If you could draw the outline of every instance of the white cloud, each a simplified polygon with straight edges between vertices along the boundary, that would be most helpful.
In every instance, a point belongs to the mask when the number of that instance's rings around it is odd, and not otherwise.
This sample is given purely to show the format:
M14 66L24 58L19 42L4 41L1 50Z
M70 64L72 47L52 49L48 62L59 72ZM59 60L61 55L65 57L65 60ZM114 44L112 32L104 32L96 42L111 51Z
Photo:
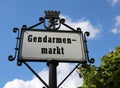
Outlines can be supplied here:
M120 29L114 28L110 31L113 31L111 32L115 34L120 33Z
M115 20L114 27L111 31L113 34L116 34L120 33L120 16L116 16Z
M120 16L116 16L115 21L116 19L115 27L119 27L120 25Z
M119 31L115 28L114 27L111 31L113 32L111 33L117 34L118 32Z
M26 81L19 79L14 79L13 81L7 82L3 88L42 88L44 85L38 80L39 79L34 76L33 79ZM47 82L48 80L47 81L48 77L48 71L46 70L44 70L40 72L39 75L45 79Z
M92 38L90 39L97 37L100 32L100 25L95 26L93 25L92 24L89 20L83 19L76 21L72 21L71 18L70 18L67 16L61 16L62 19L63 17L66 21L66 25L67 24L73 28L75 29L79 28L77 27L81 28L83 32L87 31L91 33L90 34L89 38ZM64 26L62 26L61 29L64 30L69 30Z
M112 6L115 6L118 2L119 4L120 0L109 0L107 1L111 2Z
M7 82L3 88L42 88L44 85L37 79L39 78L33 77L33 79L26 81L18 79L14 79L13 81ZM64 84L60 87L67 88L76 88L81 85L82 85L83 82L81 78L80 79L76 71L63 83ZM62 63L61 65L60 63L57 69L58 73L57 71L58 75L57 76L58 82L58 84L62 81L67 74L72 70L75 65L74 64ZM48 70L44 69L46 70L44 70L40 72L39 73L40 77L42 77L48 84Z

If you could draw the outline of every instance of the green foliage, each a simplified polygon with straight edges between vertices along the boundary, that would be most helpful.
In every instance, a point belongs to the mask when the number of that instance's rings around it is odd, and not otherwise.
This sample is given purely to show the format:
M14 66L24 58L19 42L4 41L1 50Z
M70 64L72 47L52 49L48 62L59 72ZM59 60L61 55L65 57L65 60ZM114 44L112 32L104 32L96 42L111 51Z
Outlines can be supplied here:
M99 67L93 66L95 65L86 64L79 67L78 70L79 76L83 78L83 83L82 87L78 87L81 88L120 88L120 75L119 77L120 73L120 47L116 47L115 51L113 51L106 55L101 58L101 63Z

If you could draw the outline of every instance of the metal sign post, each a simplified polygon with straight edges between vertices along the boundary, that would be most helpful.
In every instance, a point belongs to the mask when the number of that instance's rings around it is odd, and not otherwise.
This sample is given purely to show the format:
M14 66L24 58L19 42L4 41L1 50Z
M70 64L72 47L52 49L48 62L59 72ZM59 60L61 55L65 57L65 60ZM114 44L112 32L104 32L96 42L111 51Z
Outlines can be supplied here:
M58 66L58 62L53 60L51 62L50 60L47 64L49 67L49 88L57 88L57 68L56 67Z
M18 28L14 28L13 31L13 32L18 33L17 38L16 36L17 41L15 51L15 55L13 56L11 55L7 58L11 61L15 60L16 56L17 58L17 65L20 66L21 66L23 62L39 80L48 88L59 88L62 84L73 72L80 64L84 64L88 62L87 61L90 63L94 63L94 59L93 58L89 59L87 45L86 36L89 36L89 32L87 32L83 33L80 28L75 29L65 23L65 19L60 19L59 14L61 13L58 11L45 11L45 15L44 19L42 16L39 20L40 22L30 27L28 27L25 25L23 25L21 30L20 32ZM73 62L78 63L75 67L65 78L58 86L57 83L57 66L58 66L60 62ZM49 67L49 85L31 68L27 62L46 62L48 67ZM57 30L60 29L61 25L65 26L67 28L71 30L69 31L61 30ZM43 24L44 26L44 28L40 29L33 29L36 27L40 25Z

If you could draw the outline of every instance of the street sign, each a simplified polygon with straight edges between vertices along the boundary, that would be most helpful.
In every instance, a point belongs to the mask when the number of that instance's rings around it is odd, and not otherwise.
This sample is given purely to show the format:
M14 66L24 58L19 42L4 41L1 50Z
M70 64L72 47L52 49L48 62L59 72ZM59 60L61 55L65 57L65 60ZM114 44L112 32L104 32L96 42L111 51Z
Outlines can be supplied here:
M41 30L25 29L27 30L22 30L21 33L20 49L19 54L19 60L32 61L45 61L56 60L62 62L82 62L86 61L85 55L84 44L82 32L78 31L57 31Z
M44 84L46 88L59 88L63 83L74 71L80 64L84 64L88 62L87 61L90 63L94 63L94 58L89 59L88 53L87 42L86 37L89 36L90 33L86 31L84 34L78 26L77 30L76 30L70 26L65 23L65 19L59 17L60 13L59 11L47 10L49 11L45 11L45 17L40 17L38 23L28 27L25 25L22 26L21 30L18 29L20 28L14 28L12 32L17 33L16 41L16 45L14 55L9 55L8 58L9 61L14 61L17 57L17 65L20 66L21 66L23 62L39 80ZM43 61L47 63L47 65L49 68L49 85L34 71L28 63L26 63L27 61L34 62L39 62ZM64 79L58 86L57 83L57 67L59 64L59 62L74 62L78 63L75 67ZM61 26L62 25L66 27L72 31L59 30ZM42 27L45 27L42 29L33 29L35 28L43 23Z

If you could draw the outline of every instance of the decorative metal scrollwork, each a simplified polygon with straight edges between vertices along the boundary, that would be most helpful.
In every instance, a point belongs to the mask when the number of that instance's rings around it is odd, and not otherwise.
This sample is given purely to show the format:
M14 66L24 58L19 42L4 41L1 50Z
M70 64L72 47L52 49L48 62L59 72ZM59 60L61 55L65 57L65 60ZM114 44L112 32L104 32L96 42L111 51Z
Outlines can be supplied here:
M77 31L75 29L70 26L66 24L65 23L65 19L61 19L60 22L61 24L67 27L73 31Z
M89 51L88 50L87 43L86 36L90 36L90 33L89 32L85 32L84 35L84 45L86 54L86 58L87 58L89 63L94 63L95 61L95 59L93 58L90 59L88 53Z
M19 48L19 39L20 41L19 33L19 29L18 28L14 28L13 31L14 33L18 32L16 39L17 39L16 46L15 50L14 48L15 52L13 57L13 55L9 55L8 58L9 61L14 61L17 56L17 55Z
M45 22L45 18L41 17L39 19L40 22L26 29L31 29L37 26L38 26L44 22Z
M88 60L89 63L94 63L95 59L94 61L94 58L89 59L88 50L86 42L87 43L86 37L90 35L90 33L89 32L85 32L84 35L80 28L77 28L77 30L73 28L65 23L65 19L60 19L59 14L60 16L60 11L51 11L47 10L49 11L45 11L45 17L41 17L39 18L39 22L36 24L32 26L28 27L25 25L22 26L21 30L28 29L33 29L37 26L41 25L43 23L44 28L48 30L56 30L57 31L61 26L62 25L63 25L68 28L72 30L73 31L79 32L82 33L83 38L84 42L84 46L86 54L87 55L85 55ZM20 37L20 32L18 28L14 28L13 31L15 34L17 32L18 33L16 39L17 39L16 44L16 48L13 50L15 50L14 57L13 55L9 55L8 60L11 61L15 60L16 56L17 57L19 49ZM18 59L17 62L18 65L21 65L22 63L23 62Z
M82 43L83 41L83 47L85 51L85 57L88 61L89 63L93 63L95 62L94 58L91 58L89 59L87 44L87 42L86 37L90 35L90 33L89 32L85 32L83 35L83 31L82 33L81 28L77 28L77 30L73 28L65 23L65 19L60 19L59 14L60 16L60 12L58 11L51 11L47 10L49 11L45 11L45 17L41 17L40 16L39 21L38 23L33 25L29 27L28 27L25 25L22 26L21 30L27 30L25 29L29 30L32 29L32 30L36 27L42 24L43 22L43 27L48 30L55 31L57 31L61 26L62 25L63 25L68 28L75 32L77 32L81 34L83 36L81 36L83 40ZM20 42L22 42L22 35L20 35L20 32L18 28L14 28L13 31L15 33L17 32L18 33L16 38L17 42L16 40L16 46L14 50L15 50L14 55L13 57L13 55L9 55L8 58L9 61L14 61L17 57L17 65L20 66L22 65L22 63L26 65L34 74L34 76L35 74L37 78L38 77L41 82L48 88L50 87L43 81L45 80L42 80L40 76L27 64L25 60L21 60L19 57L19 55L18 55L20 51L18 50L22 49L19 47L21 47ZM78 63L76 66L65 78L58 86L59 88L61 85L73 72L81 63ZM83 64L83 66L88 62L86 61L85 61L81 64ZM59 63L56 63L56 65L54 64L55 66ZM49 64L51 64L50 61ZM38 28L37 30L39 30ZM43 88L45 88L44 86Z

